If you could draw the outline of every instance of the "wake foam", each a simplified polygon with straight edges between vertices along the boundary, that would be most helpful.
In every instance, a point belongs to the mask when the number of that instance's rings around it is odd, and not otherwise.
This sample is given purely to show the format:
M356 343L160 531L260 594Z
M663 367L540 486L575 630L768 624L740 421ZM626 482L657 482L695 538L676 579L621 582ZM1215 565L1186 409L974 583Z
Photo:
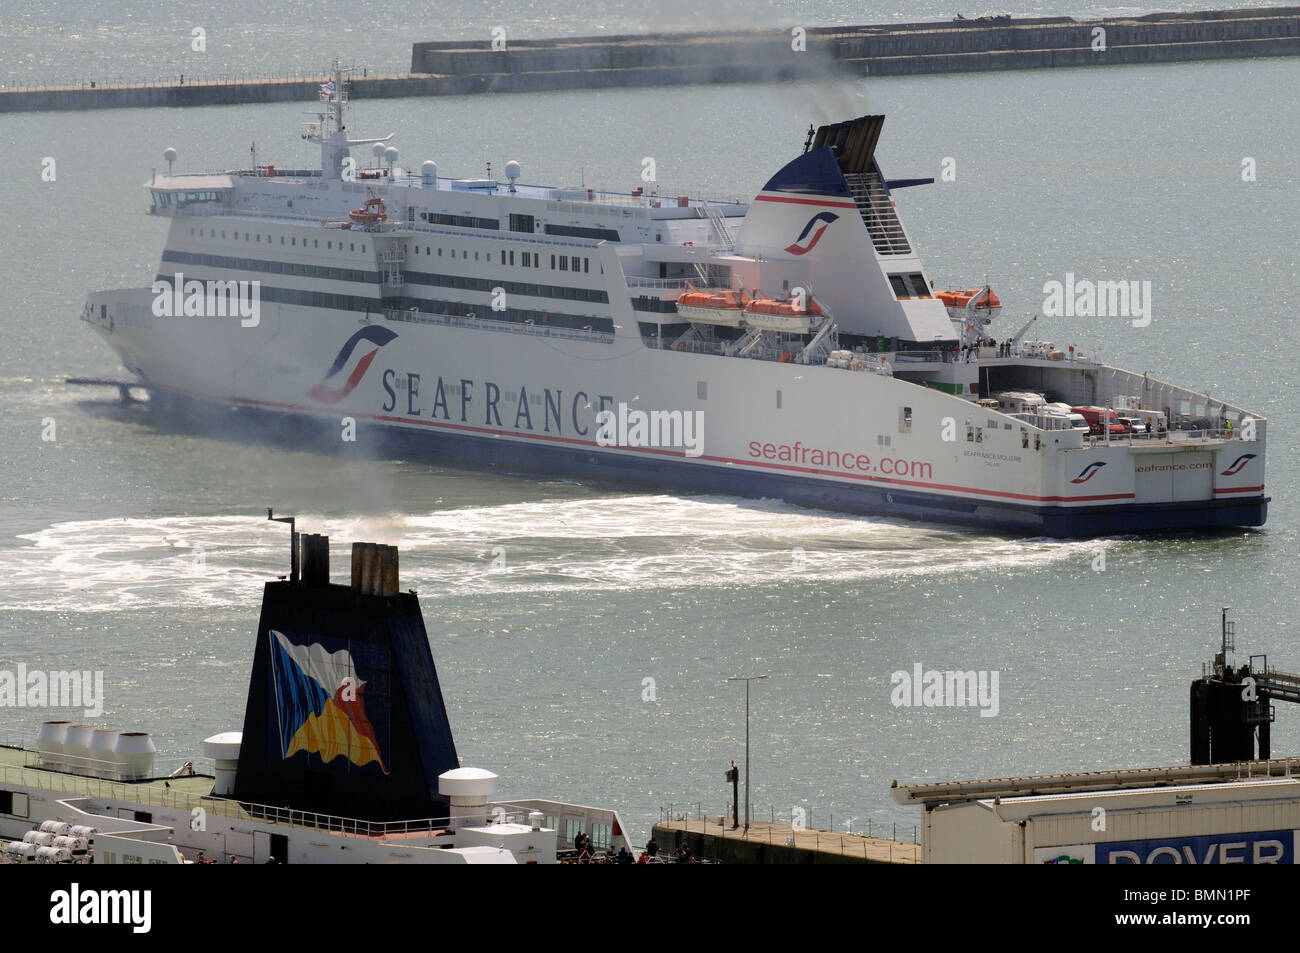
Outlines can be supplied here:
M426 514L337 518L311 515L299 517L299 530L331 535L334 582L348 581L350 544L356 540L389 543L401 547L401 587L417 588L426 599L474 594L781 584L795 582L846 582L940 574L1027 570L1068 559L1087 560L1114 541L1067 541L987 536L886 519L834 515L773 502L730 497L628 496L575 500L550 500L445 510ZM92 612L174 606L231 607L256 605L263 582L288 572L288 528L260 517L183 517L60 522L0 550L0 608Z

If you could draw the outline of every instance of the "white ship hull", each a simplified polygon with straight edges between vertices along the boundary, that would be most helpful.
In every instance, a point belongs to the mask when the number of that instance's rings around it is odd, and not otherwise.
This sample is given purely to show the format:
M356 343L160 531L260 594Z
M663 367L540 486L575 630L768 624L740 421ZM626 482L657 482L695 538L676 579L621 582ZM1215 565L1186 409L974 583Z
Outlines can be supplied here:
M122 358L166 404L185 410L207 403L273 416L304 415L337 432L347 416L387 447L451 459L588 478L780 499L826 508L1057 536L1078 536L1209 526L1254 525L1263 522L1264 421L1249 446L1238 439L1128 440L1093 446L1078 432L1039 432L957 396L880 374L651 349L638 340L608 343L550 332L376 320L397 336L380 348L350 394L329 405L310 396L342 346L360 328L354 315L287 305L265 305L258 328L200 318L154 318L149 289L91 296L92 314L102 302L112 319L91 318ZM602 446L596 441L597 411L625 407L702 413L702 452L696 457L677 447ZM1078 373L1085 368L1039 360L1044 373ZM1090 374L1113 378L1128 372L1089 366ZM902 408L911 408L911 432L900 433Z

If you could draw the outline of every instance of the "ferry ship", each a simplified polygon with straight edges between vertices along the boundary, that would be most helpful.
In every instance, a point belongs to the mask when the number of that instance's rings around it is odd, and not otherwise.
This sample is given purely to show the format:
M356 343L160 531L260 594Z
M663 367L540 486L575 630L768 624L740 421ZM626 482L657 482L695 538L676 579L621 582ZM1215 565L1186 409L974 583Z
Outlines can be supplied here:
M171 174L155 173L147 184L153 214L171 219L154 285L90 294L81 317L104 336L160 412L198 419L213 409L337 428L351 423L386 450L578 478L775 499L822 508L1059 537L1264 525L1266 419L1209 396L1024 337L1026 328L995 345L985 329L1001 304L989 290L938 292L896 210L894 192L933 180L887 180L874 156L885 117L865 116L812 129L802 151L765 182L751 200L525 185L518 161L505 163L506 179L442 176L432 159L408 170L388 139L348 139L345 72L337 69L302 137L320 146L320 168L288 169L267 164L212 174ZM1081 430L1069 419L1076 407L1146 422L1143 426ZM1036 393L1047 413L1009 413L998 395ZM372 146L364 168L350 150ZM257 307L240 310L243 290Z
M354 543L350 586L329 583L329 538L294 532L291 574L265 586L242 731L222 732L203 741L200 757L164 767L149 733L53 721L43 723L34 744L0 744L0 864L369 863L398 864L524 864L574 861L611 862L630 845L618 811L547 799L496 800L498 775L460 764L417 596L398 589L398 553L394 547ZM630 848L619 862L632 862Z

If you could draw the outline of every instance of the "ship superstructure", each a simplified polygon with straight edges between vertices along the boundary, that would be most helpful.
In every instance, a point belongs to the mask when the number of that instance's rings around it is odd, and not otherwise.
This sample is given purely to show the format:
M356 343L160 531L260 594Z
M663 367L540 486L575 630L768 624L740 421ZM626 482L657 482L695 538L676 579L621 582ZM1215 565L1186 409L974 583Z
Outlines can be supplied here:
M895 208L893 194L918 180L886 180L874 155L885 117L868 116L817 128L799 155L769 179L752 199L524 185L517 161L505 164L506 178L442 176L432 160L407 170L385 139L346 139L347 81L341 71L322 89L323 111L302 133L321 148L320 168L294 170L265 165L207 175L155 174L148 184L152 213L171 220L154 287L91 294L84 313L163 408L184 414L209 405L326 421L351 418L398 450L534 471L783 500L828 508L1064 537L1264 523L1266 420L1223 401L1016 335L994 347L983 330L1001 303L987 290L939 294ZM1075 408L1097 408L1149 427L1079 429ZM1008 392L1038 394L1043 406L1010 412L997 397ZM349 151L364 144L375 152L362 166Z

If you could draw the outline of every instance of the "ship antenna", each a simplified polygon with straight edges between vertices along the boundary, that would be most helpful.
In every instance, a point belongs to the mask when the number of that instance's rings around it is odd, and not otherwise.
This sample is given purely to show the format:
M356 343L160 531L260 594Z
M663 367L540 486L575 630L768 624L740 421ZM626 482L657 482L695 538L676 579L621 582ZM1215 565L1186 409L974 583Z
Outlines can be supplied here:
M268 508L268 520L286 523L291 527L291 568L290 581L297 583L299 579L298 533L296 529L296 517L274 517L272 508Z
M810 123L807 133L807 137L803 151L806 153L810 150L815 133L814 126Z

